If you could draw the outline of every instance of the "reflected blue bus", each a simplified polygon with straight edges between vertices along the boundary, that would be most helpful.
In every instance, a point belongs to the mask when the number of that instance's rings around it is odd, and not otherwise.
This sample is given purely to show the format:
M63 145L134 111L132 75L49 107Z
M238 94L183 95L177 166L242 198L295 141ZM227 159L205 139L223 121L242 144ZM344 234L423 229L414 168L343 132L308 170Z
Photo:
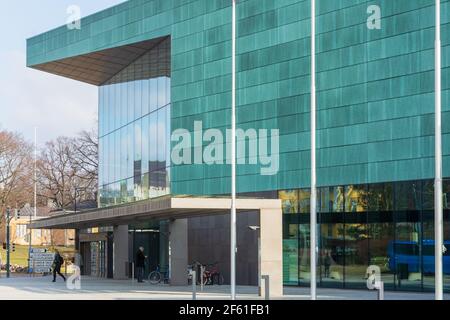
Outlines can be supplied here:
M389 267L390 271L396 273L399 265L407 265L408 272L420 272L421 261L419 243L412 241L391 241L388 246ZM422 246L423 272L429 274L434 274L435 269L434 252L434 240L422 240ZM443 255L443 272L446 274L450 274L450 254L448 250ZM445 248L450 248L450 241L444 241ZM395 245L395 251L393 250Z

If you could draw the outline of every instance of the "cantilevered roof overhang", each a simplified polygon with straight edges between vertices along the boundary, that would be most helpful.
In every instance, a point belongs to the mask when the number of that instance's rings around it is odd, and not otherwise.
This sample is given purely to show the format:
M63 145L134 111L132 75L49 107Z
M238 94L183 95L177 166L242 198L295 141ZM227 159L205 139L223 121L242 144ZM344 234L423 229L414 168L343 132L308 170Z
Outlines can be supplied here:
M151 220L162 220L181 219L200 216L206 216L230 213L231 199L225 198L178 198L167 196L124 205L92 210L76 213L64 214L34 221L29 227L32 229L81 229L95 227L134 224ZM237 207L238 211L247 211L269 209L274 209L281 210L281 200L277 199L237 199Z
M131 44L89 53L34 65L29 65L29 67L35 69L57 75L94 85L99 86L105 83L115 75L135 61L147 52L155 47L168 37L158 38Z

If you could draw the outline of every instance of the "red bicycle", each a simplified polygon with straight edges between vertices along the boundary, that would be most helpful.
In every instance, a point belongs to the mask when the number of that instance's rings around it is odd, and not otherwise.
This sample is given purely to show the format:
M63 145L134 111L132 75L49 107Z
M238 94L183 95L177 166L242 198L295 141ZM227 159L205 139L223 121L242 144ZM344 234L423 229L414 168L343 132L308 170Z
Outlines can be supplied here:
M214 262L216 263L206 265L205 267L206 267L204 274L205 281L204 283L208 285L212 285L216 284L219 285L223 285L224 281L224 278L220 271L218 267L219 262Z

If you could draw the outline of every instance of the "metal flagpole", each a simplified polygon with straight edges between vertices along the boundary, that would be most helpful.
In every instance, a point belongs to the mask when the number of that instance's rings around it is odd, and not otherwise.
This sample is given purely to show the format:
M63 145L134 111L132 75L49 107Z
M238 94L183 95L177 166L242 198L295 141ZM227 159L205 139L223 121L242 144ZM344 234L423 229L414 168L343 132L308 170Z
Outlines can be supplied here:
M37 127L35 127L35 141L34 160L34 217L36 220L37 216Z
M316 64L315 53L315 30L316 28L315 24L316 20L315 15L315 0L311 0L311 185L310 208L310 280L311 300L316 300L316 246L317 248L316 239L317 220L316 205L317 201L316 188L316 74L315 76L316 69L315 62Z
M37 215L37 166L36 168L37 162L37 127L35 127L34 130L34 219L36 219ZM30 227L29 232L29 242L28 259L29 265L28 263L29 270L33 269L32 268L31 262L32 240L32 230ZM29 223L31 226L32 219L32 215L30 211L29 213Z
M435 200L435 268L435 300L443 300L443 268L442 264L443 246L443 221L442 176L442 153L441 130L441 58L440 13L440 0L436 0L436 21L435 60Z
M232 0L232 114L231 119L232 125L231 136L232 136L231 151L231 222L230 230L231 228L231 266L230 271L231 278L230 282L231 288L231 299L236 300L236 253L237 249L236 244L236 0Z

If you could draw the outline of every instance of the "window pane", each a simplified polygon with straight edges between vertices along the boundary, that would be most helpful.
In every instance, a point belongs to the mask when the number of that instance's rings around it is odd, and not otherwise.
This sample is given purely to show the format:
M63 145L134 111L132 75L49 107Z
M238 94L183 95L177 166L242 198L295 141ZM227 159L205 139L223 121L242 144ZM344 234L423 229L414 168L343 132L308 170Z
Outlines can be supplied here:
M343 224L339 223L330 224L326 223L320 225L320 236L321 241L319 260L320 265L319 282L328 287L336 287L340 288L343 287L344 271L344 239L342 235L343 229Z
M393 208L393 189L391 183L384 183L380 184L369 184L368 201L368 211L391 211Z
M300 189L299 192L299 207L300 205L299 211L300 213L309 214L310 212L310 190L308 189Z
M298 224L288 224L287 228L287 232L284 236L283 243L283 280L284 284L289 284L298 285L299 268L298 270L299 265L298 234L299 227Z
M330 192L332 193L332 202L332 211L335 212L343 212L344 210L344 187L340 186L336 186L338 187L334 187L330 188Z
M132 82L128 82L128 121L126 122L130 123L135 119L134 110L134 102L135 98L134 91L134 81L130 81Z
M367 191L365 185L350 185L345 188L345 212L363 212L367 211Z
M149 148L150 154L149 152L150 166L150 171L154 171L158 168L157 163L158 158L157 151L157 131L158 127L157 122L157 113L152 113L150 116L149 131L150 129L149 142Z
M122 83L120 84L121 98L121 117L120 121L121 125L122 126L126 125L128 121L128 84L126 83Z
M163 107L163 109L158 110L158 126L157 141L158 165L158 169L165 169L166 167L166 144L167 146L166 137L166 111Z
M134 93L135 97L134 102L134 119L137 119L141 117L142 115L142 81L135 81Z
M129 178L133 177L134 169L134 128L133 124L131 124L127 126L128 143L127 144L127 178Z
M393 258L389 249L389 244L394 238L394 229L395 229L393 221L388 222L372 223L369 224L369 237L370 250L369 254L370 258L370 265L375 265L379 267L381 272L381 279L385 285L385 289L393 289L394 285L395 267L392 266Z
M341 235L345 238L345 247L344 251L345 265L345 275L346 287L368 288L367 287L365 278L368 265L368 231L367 224L345 224L345 233Z
M279 193L279 197L282 201L282 209L284 214L291 214L298 213L299 209L299 201L298 190L288 190L284 191L280 191Z
M142 173L147 173L149 170L148 163L149 165L149 133L148 135L149 129L149 117L147 114L142 120L142 143L141 141L142 149Z
M420 210L420 182L414 181L409 181L405 182L395 182L395 209L400 211L407 210Z
M142 115L144 116L148 114L149 112L149 80L142 80Z
M103 126L104 106L104 89L103 87L99 87L98 94L98 133L100 138L103 134Z
M166 82L164 77L159 77L158 80L157 84L158 88L157 87L158 92L158 96L157 107L160 108L165 105L166 105Z
M157 79L150 79L150 83L149 94L150 94L149 99L149 111L152 112L156 110L157 109L158 101L158 83Z
M104 102L105 100L104 110L105 114L104 119L105 123L104 121L105 130L104 134L106 134L110 132L111 125L110 120L111 112L109 101L110 101L109 96L109 86L104 86Z
M127 127L122 127L120 130L121 152L120 150L120 179L122 180L128 178L127 173L127 158L128 150L127 131Z

